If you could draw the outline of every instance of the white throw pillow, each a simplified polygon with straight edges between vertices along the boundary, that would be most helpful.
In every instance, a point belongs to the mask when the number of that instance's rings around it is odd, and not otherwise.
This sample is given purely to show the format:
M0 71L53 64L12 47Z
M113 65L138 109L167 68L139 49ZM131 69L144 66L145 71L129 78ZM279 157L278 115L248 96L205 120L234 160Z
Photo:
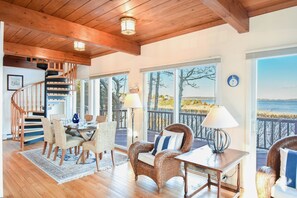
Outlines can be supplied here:
M180 150L181 148L184 135L184 133L180 133L169 131L164 129L163 132L163 136L176 136L176 140L174 148L174 150Z
M152 155L155 155L163 150L168 149L174 150L174 148L176 140L176 136L162 136L160 135L155 139L154 148L151 152Z
M297 189L297 179L296 181L297 175L297 151L289 149L284 148L286 149L281 148L280 151L281 166L280 167L280 176L286 180L286 184L287 186L292 188Z

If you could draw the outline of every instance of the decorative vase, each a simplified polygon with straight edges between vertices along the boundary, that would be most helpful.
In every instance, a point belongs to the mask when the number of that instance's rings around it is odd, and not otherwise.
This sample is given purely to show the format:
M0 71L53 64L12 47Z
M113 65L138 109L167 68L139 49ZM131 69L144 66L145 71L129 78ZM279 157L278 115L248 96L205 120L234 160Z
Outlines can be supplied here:
M72 119L72 122L77 124L78 122L79 124L79 117L77 113L75 113Z

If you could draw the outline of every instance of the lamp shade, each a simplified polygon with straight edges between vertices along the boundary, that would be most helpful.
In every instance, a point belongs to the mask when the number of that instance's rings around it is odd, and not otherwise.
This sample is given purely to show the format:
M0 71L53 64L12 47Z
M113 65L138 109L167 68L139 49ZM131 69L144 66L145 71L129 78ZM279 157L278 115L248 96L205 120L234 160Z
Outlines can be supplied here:
M124 106L124 107L129 108L142 108L142 105L138 94L136 93L130 93L125 97Z
M238 124L237 122L227 110L224 106L216 106L212 108L203 121L201 125L204 127L220 129L225 128L230 128L238 126Z

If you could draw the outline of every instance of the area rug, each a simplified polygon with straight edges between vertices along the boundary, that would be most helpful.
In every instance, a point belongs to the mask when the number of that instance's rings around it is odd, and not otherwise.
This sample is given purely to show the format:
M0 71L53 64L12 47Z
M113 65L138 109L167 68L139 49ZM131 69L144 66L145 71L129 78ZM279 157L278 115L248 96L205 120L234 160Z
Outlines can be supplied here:
M85 164L76 164L77 158L78 160L79 155L75 156L74 154L70 154L67 150L62 166L59 166L60 161L61 157L61 151L59 151L57 157L56 161L53 161L54 153L52 153L50 159L45 158L48 155L42 155L42 149L41 148L20 152L20 153L39 168L49 175L51 177L60 184L76 179L92 174L96 171L96 164L95 155L90 152L90 155ZM99 163L99 170L101 171L113 168L112 163L111 156L109 152L105 153ZM115 161L115 165L117 166L127 162L127 155L122 154L118 152L114 152Z

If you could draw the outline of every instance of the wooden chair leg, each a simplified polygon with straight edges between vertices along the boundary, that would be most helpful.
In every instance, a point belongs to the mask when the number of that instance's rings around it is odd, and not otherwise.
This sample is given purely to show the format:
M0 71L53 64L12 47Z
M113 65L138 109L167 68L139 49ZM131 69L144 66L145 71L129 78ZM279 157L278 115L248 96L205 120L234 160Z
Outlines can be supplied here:
M62 165L65 157L66 151L66 149L62 149L62 154L60 162L60 167Z
M115 166L114 157L114 150L111 150L111 155L113 166Z
M102 151L100 154L99 152L99 157L101 161L103 156L103 155Z
M87 158L86 159L90 158L89 157L89 151L87 151Z
M45 140L44 143L42 154L43 156L45 154L46 146L47 146L47 142Z
M79 164L80 160L82 157L83 153L82 152L78 159L76 163L77 164Z
M98 170L99 172L99 153L95 153L96 161L97 172Z
M77 146L75 146L74 149L75 157L77 154Z
M85 161L85 153L83 149L81 154L82 158L82 162L84 165Z
M69 148L70 154L72 154L72 148Z
M59 147L57 145L55 148L55 154L53 160L54 161L55 161L57 156Z
M50 158L51 152L52 152L53 144L49 144L49 148L47 158Z

